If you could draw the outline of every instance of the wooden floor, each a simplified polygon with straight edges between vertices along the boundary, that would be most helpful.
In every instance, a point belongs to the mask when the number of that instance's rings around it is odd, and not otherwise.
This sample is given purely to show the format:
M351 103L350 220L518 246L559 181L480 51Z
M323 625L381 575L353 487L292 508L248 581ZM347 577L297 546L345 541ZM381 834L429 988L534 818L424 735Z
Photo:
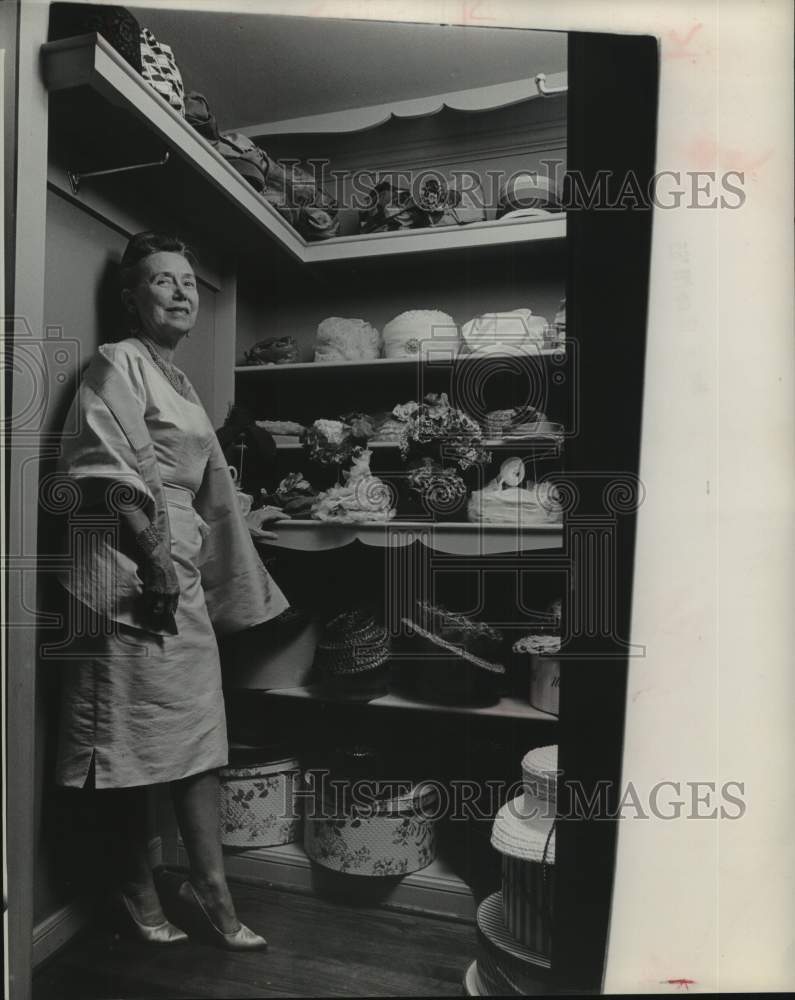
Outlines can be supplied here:
M241 920L267 937L270 949L265 953L234 954L193 943L163 948L138 944L105 928L86 932L39 970L34 981L34 1000L143 1000L147 998L249 998L270 997L461 996L464 972L476 953L475 929L469 924L404 912L359 908L280 890L238 884L232 888Z

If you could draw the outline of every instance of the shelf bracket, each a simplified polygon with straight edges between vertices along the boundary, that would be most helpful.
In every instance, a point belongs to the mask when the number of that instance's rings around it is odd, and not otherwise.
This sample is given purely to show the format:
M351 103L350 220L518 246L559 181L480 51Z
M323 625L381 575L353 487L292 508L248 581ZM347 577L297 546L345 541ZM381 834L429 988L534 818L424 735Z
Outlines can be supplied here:
M167 164L170 158L170 152L166 151L161 160L108 169L82 173L70 170L67 170L67 175L74 195L78 194L81 182L86 178L122 173L148 168L164 166Z
M553 96L568 92L568 86L556 87L546 87L546 74L540 73L535 76L534 81L541 96Z

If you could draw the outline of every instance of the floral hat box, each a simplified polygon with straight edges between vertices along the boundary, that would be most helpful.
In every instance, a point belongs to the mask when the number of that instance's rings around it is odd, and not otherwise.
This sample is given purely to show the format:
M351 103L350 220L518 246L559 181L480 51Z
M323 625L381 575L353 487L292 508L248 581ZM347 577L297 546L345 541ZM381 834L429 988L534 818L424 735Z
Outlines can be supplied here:
M405 875L426 867L435 859L437 850L435 813L439 795L433 785L419 785L410 794L398 797L374 810L331 815L320 818L306 818L304 828L304 845L308 856L323 867L352 875L375 876Z
M222 844L227 847L267 847L292 843L298 839L300 830L300 791L301 771L298 759L288 756L253 764L243 759L251 753L235 755L241 763L223 768L220 772Z

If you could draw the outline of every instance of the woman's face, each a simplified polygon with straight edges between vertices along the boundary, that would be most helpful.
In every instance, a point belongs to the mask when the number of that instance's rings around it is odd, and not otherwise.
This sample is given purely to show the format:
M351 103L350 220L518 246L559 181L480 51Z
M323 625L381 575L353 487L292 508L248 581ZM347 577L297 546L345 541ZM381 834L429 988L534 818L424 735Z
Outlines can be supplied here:
M173 347L195 326L199 300L196 277L188 260L179 253L162 251L154 253L140 261L137 267L137 281L133 287L125 290L125 304L137 317L142 332L163 345Z

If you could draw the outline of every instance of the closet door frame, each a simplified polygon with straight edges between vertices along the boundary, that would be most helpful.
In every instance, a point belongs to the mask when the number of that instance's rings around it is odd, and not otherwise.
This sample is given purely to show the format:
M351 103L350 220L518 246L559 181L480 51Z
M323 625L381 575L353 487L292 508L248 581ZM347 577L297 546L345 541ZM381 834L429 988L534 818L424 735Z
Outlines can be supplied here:
M44 357L44 267L45 259L48 96L39 71L39 49L48 32L49 4L28 0L3 5L4 37L12 40L6 54L5 85L14 89L3 96L6 114L5 151L15 187L6 193L5 218L9 222L4 245L9 257L5 302L6 322L4 351L6 372L5 463L6 535L4 541L5 742L6 868L8 904L6 970L9 994L20 1000L30 997L32 976L34 875L33 868L35 752L35 679L37 655L37 575L38 467L43 441L26 409L32 380L24 358Z
M563 659L560 697L559 762L564 782L574 781L586 797L598 792L598 782L608 781L607 816L614 816L621 798L626 690L629 657L643 652L629 646L637 513L644 491L638 479L651 253L652 208L576 209L568 212L567 332L576 342L580 371L577 405L578 432L566 443L566 463L579 496L568 520L570 530L576 518L583 527L582 539L612 519L612 633L591 635L575 618L573 595L578 591L579 610L595 618L606 608L605 579L584 581L587 557L571 548L571 587L563 607L571 657ZM607 199L614 203L628 174L633 171L642 191L648 191L655 167L659 61L656 37L572 32L569 36L568 171L578 171L588 185L599 171L608 171ZM558 881L553 967L568 986L596 993L602 990L615 868L618 819L602 817L558 822L556 857L565 877ZM558 809L575 811L569 787L558 794ZM611 483L620 490L622 482L630 493L608 495Z

